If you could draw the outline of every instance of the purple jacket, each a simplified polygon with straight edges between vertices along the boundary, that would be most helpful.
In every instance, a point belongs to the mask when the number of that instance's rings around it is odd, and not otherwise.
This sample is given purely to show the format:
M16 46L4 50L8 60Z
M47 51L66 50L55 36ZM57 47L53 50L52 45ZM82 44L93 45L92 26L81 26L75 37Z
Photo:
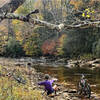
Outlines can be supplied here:
M54 81L55 80L46 80L37 84L40 85L44 85L45 86L45 90L52 92L53 91L52 84Z

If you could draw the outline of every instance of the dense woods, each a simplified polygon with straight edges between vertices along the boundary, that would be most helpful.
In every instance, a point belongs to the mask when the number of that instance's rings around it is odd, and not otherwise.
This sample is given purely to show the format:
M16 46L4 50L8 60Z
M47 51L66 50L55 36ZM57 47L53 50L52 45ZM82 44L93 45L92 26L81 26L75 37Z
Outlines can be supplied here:
M100 15L100 1L98 0L25 0L15 0L11 0L11 3L7 3L1 7L1 14L5 12L5 17L3 18L3 17L0 19L4 21L2 21L0 25L0 36L1 34L0 41L1 39L0 46L0 55L3 56L11 57L28 56L46 56L75 57L87 56L92 57L100 57L100 29L99 25ZM34 19L42 21L44 21L45 24L41 26L38 22L34 24L32 24L30 20L28 24L25 18L23 21L22 17L16 17L16 13L18 15L20 15L27 16ZM34 9L38 9L40 11L36 13L33 13ZM7 13L12 13L14 12L15 13L15 18L13 14L11 15ZM52 24L49 28L47 24L47 23L51 23ZM57 28L59 25L59 29L52 27L53 24ZM94 24L95 21L98 24ZM72 26L69 29L68 26ZM8 19L4 20L3 19L7 18ZM8 9L9 10L4 10L4 9Z

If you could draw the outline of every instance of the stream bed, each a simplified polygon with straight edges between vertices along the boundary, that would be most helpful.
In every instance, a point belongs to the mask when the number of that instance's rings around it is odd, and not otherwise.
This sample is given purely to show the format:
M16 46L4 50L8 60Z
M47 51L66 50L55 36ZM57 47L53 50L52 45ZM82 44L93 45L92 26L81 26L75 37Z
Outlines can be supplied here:
M100 95L100 69L91 70L86 68L73 68L69 69L71 68L62 67L58 66L60 67L53 67L53 66L51 67L45 66L46 67L42 66L36 66L35 69L39 72L40 72L51 75L53 77L57 77L61 83L64 82L62 83L66 83L66 87L76 88L77 84L79 81L81 77L81 74L84 74L86 78L87 80L88 78L88 82L91 86L92 91Z

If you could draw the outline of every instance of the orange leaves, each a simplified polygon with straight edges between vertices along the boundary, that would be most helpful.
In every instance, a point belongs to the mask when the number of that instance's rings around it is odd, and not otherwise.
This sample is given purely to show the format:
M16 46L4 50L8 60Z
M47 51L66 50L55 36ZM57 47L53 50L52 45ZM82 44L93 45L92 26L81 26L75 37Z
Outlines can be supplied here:
M75 9L78 9L81 4L82 6L82 0L71 0L71 2L69 2L75 6Z
M52 55L63 55L64 51L63 53L63 47L64 41L66 37L66 34L62 34L60 38L56 40L47 40L43 43L42 47L42 51L44 55L49 55L47 54Z
M56 41L54 40L46 40L42 46L42 50L44 55L49 54L50 54L50 55L55 53L56 45Z

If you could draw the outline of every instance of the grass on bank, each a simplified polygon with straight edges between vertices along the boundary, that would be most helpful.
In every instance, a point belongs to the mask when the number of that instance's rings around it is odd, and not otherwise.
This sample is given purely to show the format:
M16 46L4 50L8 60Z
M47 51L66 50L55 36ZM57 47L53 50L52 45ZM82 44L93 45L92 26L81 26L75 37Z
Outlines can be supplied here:
M32 86L30 81L26 74L24 73L23 72L26 70L27 69L17 68L20 69L15 71L17 72L15 73L19 73L18 71L20 70L20 71L24 71L22 72L24 74L25 81L26 80L27 80L26 84L23 84L19 83L11 77L10 78L7 76L5 75L8 73L5 69L4 71L5 68L1 66L0 67L0 100L43 100L42 96L40 91L36 89L32 89ZM21 74L21 72L20 72L20 76Z

